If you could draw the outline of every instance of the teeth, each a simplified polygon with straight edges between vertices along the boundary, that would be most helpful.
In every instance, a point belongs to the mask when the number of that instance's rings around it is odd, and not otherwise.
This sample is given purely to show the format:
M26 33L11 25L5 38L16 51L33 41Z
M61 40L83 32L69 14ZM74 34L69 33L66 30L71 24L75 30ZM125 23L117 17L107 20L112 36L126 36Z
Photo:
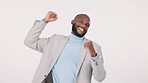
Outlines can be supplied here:
M79 28L79 30L84 31L82 28Z

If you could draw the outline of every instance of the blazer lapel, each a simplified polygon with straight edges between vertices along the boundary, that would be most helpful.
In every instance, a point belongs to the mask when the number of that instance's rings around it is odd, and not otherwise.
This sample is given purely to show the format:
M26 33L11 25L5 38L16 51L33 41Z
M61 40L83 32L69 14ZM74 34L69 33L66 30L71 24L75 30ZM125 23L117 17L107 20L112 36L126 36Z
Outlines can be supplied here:
M87 51L86 50L84 47L84 43L88 41L88 40L84 38L84 41L82 45L82 49L81 49L80 53L77 64L76 72L76 76L77 76L81 67L83 62L85 59Z
M59 41L57 48L58 47L56 52L55 53L52 58L52 66L54 66L54 64L55 64L57 60L60 55L60 54L64 48L69 38L69 35L66 39L61 39L63 40Z

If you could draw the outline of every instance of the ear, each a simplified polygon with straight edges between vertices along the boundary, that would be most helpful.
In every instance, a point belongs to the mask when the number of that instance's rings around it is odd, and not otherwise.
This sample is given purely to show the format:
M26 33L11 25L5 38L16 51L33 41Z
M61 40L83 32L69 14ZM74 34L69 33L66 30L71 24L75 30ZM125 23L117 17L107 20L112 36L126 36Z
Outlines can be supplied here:
M71 20L71 24L74 24L74 20Z

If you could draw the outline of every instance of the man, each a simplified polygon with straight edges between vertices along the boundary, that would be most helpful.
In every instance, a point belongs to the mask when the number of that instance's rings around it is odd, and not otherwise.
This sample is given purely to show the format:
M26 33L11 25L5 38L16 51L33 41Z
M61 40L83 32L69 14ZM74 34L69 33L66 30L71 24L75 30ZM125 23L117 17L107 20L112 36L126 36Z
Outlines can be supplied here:
M42 57L40 63L32 81L32 83L91 83L91 80L92 74L96 80L100 82L105 79L106 73L103 66L103 57L101 51L101 47L97 44L85 38L84 36L87 32L88 29L90 25L90 18L85 14L79 14L71 21L72 27L72 31L70 35L66 36L55 34L48 38L39 38L40 35L46 24L57 20L57 14L51 11L49 11L46 17L42 20L41 21L37 20L32 28L29 32L24 42L27 46L42 53Z

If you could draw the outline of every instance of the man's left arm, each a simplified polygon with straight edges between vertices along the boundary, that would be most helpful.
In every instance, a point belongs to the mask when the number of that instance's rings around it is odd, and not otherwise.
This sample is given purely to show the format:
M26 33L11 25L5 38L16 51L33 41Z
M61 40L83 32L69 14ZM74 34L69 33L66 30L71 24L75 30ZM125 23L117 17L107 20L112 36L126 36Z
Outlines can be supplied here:
M91 59L92 71L93 75L96 80L100 82L104 80L106 75L106 72L103 65L103 58L101 48L102 47L98 45L94 43L93 44L90 40L90 42L86 42L84 45L84 46L90 55L92 60Z

